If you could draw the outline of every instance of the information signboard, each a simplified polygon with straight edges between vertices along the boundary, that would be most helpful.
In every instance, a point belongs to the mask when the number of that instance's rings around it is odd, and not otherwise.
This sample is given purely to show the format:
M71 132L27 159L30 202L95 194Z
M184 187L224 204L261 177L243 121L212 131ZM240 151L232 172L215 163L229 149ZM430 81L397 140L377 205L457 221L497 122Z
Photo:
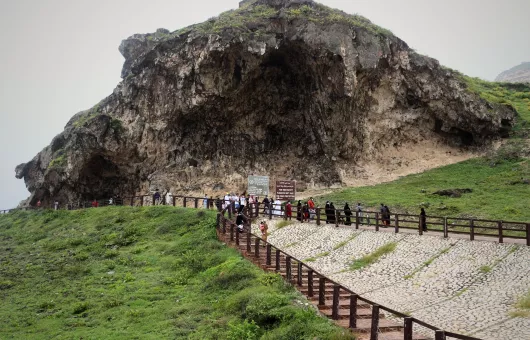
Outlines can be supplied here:
M248 193L249 195L258 196L262 197L266 195L269 195L269 177L267 176L249 176L248 179Z
M295 200L296 194L296 181L288 181L282 180L284 181L277 181L276 184L276 196L275 198L281 200L279 201Z

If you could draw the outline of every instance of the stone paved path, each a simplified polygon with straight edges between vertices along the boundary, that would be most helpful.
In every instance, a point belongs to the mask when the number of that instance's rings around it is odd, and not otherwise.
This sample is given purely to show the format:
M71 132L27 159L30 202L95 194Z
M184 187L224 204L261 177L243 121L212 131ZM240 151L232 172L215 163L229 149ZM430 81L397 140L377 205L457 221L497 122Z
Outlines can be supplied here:
M530 319L510 316L518 299L530 290L530 247L517 244L500 244L493 242L472 241L456 237L445 239L437 234L420 236L412 233L404 233L380 232L328 225L318 225L294 221L292 225L277 229L276 224L281 220L273 220L269 222L270 242L362 296L380 304L411 315L426 322L447 330L486 339L530 340ZM391 242L397 243L395 250L371 265L360 270L352 271L348 268L353 260L368 255L380 247Z

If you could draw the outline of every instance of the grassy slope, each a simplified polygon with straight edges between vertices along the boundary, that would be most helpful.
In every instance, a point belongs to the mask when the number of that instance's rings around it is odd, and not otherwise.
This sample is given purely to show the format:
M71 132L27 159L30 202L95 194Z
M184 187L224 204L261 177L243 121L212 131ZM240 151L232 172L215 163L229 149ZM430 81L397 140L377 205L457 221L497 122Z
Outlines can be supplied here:
M66 211L19 212L0 216L0 338L67 339L73 338L96 339L158 339L162 338L213 339L289 339L294 335L302 339L334 339L349 338L327 320L317 316L313 310L305 305L306 301L292 287L286 286L278 275L264 273L231 249L218 242L215 235L215 217L214 213L200 214L196 211L166 207L137 208L115 207L70 212Z
M407 176L393 182L368 187L350 188L318 198L318 202L333 201L336 207L342 208L342 204L346 201L352 203L359 201L363 203L365 207L371 207L377 211L379 204L384 203L388 205L393 212L405 212L418 214L421 206L426 207L427 214L436 216L469 217L520 221L530 221L530 210L528 206L530 194L530 185L522 183L521 178L530 179L530 160L517 160L497 162L485 159L474 159L468 161L431 170L418 174ZM472 193L464 194L459 198L452 198L433 195L435 191L443 189L454 189L457 188L472 188Z

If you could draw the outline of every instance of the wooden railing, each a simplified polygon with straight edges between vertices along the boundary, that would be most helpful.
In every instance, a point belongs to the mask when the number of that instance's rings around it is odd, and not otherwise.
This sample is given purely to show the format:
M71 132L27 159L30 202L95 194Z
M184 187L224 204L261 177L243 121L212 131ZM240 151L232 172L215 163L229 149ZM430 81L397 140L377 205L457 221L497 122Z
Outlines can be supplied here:
M284 272L285 279L299 288L305 287L309 298L318 296L318 307L326 307L326 287L333 286L331 301L331 317L334 321L339 319L339 311L345 309L349 310L347 326L353 330L357 329L359 319L357 313L359 301L371 306L372 313L371 315L370 340L377 340L381 310L403 320L403 340L413 340L414 324L422 326L433 331L435 340L443 340L449 337L465 340L481 340L474 337L449 332L410 316L367 299L327 277L300 260L264 240L251 232L251 217L256 217L255 212L247 207L244 211L249 214L245 216L245 233L238 233L235 223L230 216L232 215L230 208L226 208L217 214L217 229L218 235L221 239L225 238L239 247L241 243L241 237L245 238L246 248L245 252L248 257L261 258L260 247L264 245L266 253L264 266L273 266L276 272ZM340 297L344 297L345 293L348 297L345 304L343 298L342 305ZM270 218L274 213L268 213ZM304 283L304 273L306 278ZM229 215L228 219L225 215Z
M429 232L442 234L445 239L451 234L462 234L469 235L469 240L474 240L476 236L489 237L503 243L505 239L518 239L525 240L526 245L530 247L530 222L515 222L496 220L473 219L433 216L426 216L426 224ZM368 211L359 212L355 211L350 217L351 225L358 229L362 226L364 228L373 228L376 232L383 228L393 228L395 233L399 233L400 229L418 230L419 235L423 235L423 231L420 225L420 216L408 214L391 214L386 225L380 212ZM171 196L169 203L165 197L161 197L158 202L154 200L153 195L142 195L138 196L113 199L113 205L143 206L160 205L167 205L198 208L204 206L205 197L190 197L182 195ZM319 225L327 221L336 226L345 225L346 217L343 209L336 209L332 216L327 216L322 208L316 208L315 215L311 221ZM274 205L270 204L271 209L267 209L263 203L253 203L245 207L252 217L262 216L270 218L275 217L287 218L285 211L273 209ZM224 202L219 199L207 198L206 208L220 210L226 206L231 208L225 210L231 214L236 212L233 202ZM92 207L92 200L61 206L59 208L73 210ZM0 215L18 210L38 209L33 207L0 210ZM298 212L297 206L292 206L292 219L296 219ZM99 207L109 205L109 200L97 200Z

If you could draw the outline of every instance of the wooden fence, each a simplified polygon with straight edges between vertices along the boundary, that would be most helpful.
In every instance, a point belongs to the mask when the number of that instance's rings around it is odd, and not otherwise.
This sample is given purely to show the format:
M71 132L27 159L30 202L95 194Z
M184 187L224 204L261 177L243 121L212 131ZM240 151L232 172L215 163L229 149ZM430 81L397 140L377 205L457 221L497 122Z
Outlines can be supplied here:
M520 239L526 241L526 245L530 247L530 222L512 222L508 221L458 218L452 217L426 216L426 224L429 232L442 234L445 239L452 234L462 234L469 235L469 240L474 240L476 236L488 237L501 243L506 239ZM233 202L224 202L219 199L192 197L181 195L171 196L169 203L163 196L156 202L151 194L138 196L113 199L113 205L143 206L160 205L167 205L198 208L206 205L208 209L216 209L220 211L226 206L231 207L225 211L231 214L236 212ZM420 216L408 214L391 214L389 218L383 219L380 212L368 211L359 212L355 211L350 217L351 225L357 229L361 227L368 228L378 231L382 228L393 228L396 234L402 229L417 230L420 236L424 234L420 224ZM262 216L272 219L273 217L288 218L283 209L275 210L273 203L268 208L262 203L254 203L245 207L245 211L251 218ZM308 221L318 224L329 223L337 226L346 225L347 217L342 209L336 209L331 217L321 208L317 208L313 218ZM92 207L92 201L86 201L59 207L73 210ZM0 210L0 215L17 210L38 209L31 207L4 210ZM98 200L98 207L109 206L109 200ZM296 219L298 212L297 206L292 206L292 219Z
M230 208L226 208L218 213L217 224L217 232L220 239L234 244L236 248L242 250L242 254L264 268L278 272L310 299L318 299L318 307L321 312L334 320L340 325L351 329L356 332L362 332L370 335L370 340L378 340L379 333L390 332L402 332L403 340L422 339L413 334L414 325L420 325L432 331L434 340L444 340L450 337L455 339L472 340L481 340L477 338L446 331L415 318L369 300L325 276L298 259L269 243L251 232L252 209L245 210L250 214L245 217L244 233L238 232L235 223L231 218L232 213ZM403 321L401 325L385 320L382 311L386 312Z

